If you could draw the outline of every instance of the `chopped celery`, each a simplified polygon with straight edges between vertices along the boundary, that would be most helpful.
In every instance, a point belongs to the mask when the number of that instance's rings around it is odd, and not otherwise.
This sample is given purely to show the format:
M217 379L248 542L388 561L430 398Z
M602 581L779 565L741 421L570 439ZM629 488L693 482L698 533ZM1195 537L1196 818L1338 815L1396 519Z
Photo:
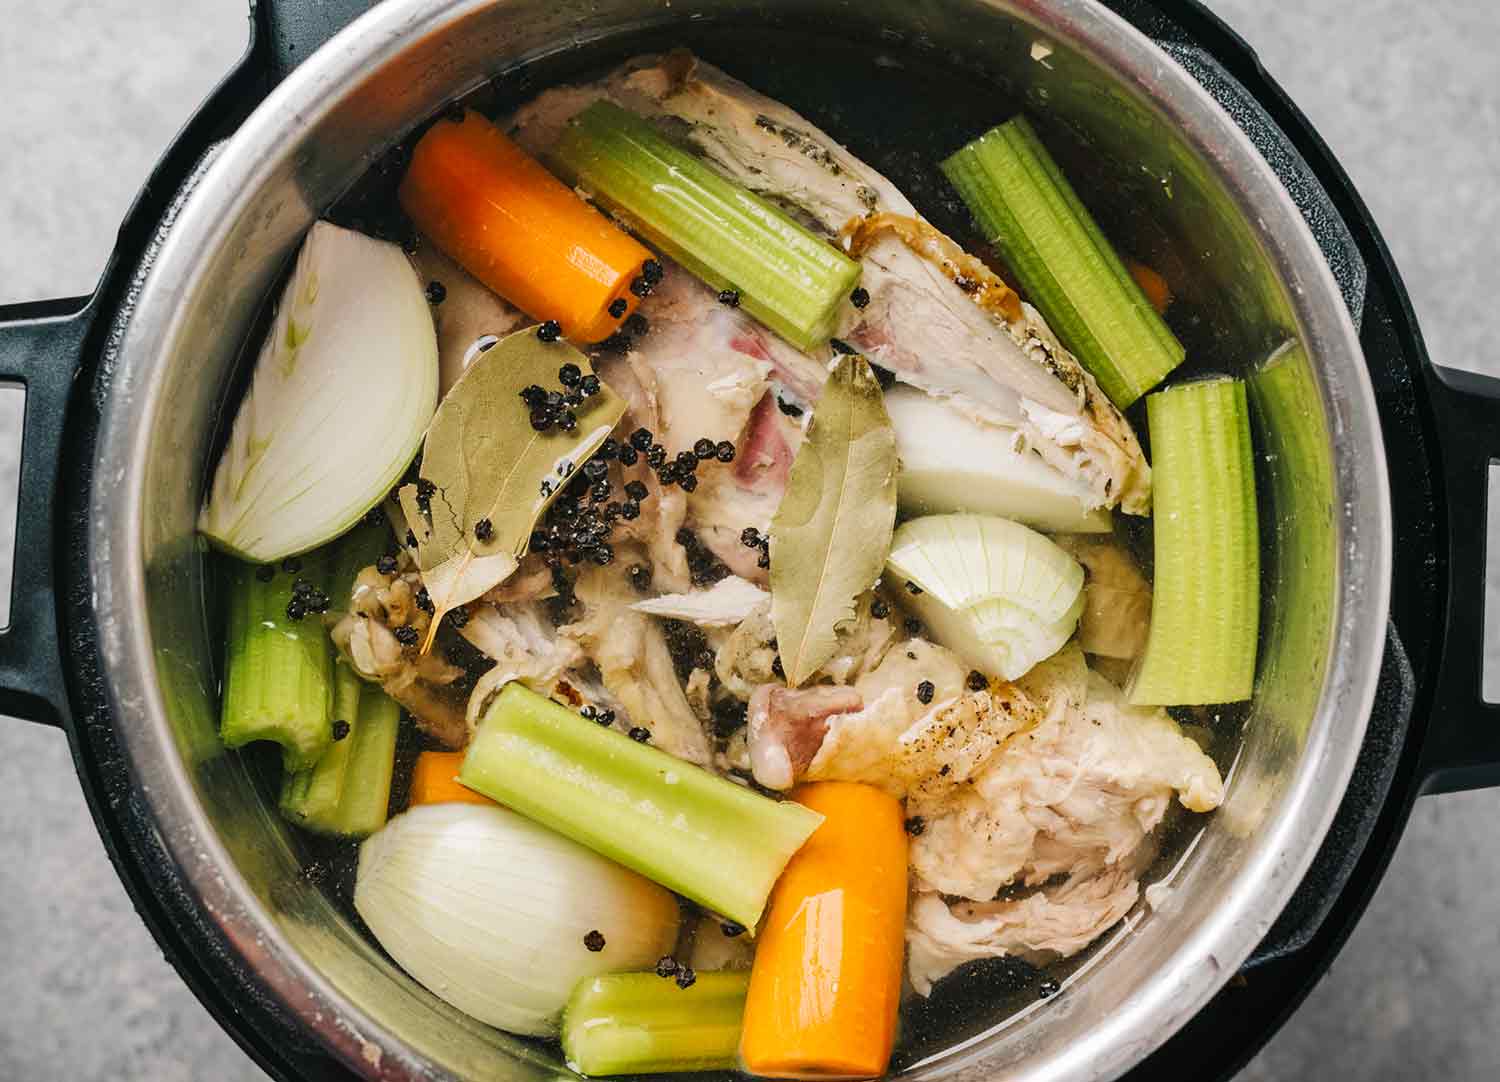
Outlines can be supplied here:
M322 833L364 838L386 822L401 708L377 686L366 683L342 660L335 670L334 724L343 721L350 727L342 739L336 739L313 767L284 777L281 798L282 813L299 826Z
M986 238L996 246L1026 293L1064 343L1096 378L1109 398L1123 410L1157 384L1184 359L1185 351L1141 290L1024 117L1017 117L975 139L942 163L942 170L960 194Z
M1247 699L1251 694L1255 668L1259 613L1259 546L1255 484L1246 389L1241 380L1223 378L1183 384L1147 397L1147 407L1155 483L1153 520L1155 573L1151 620L1145 652L1127 690L1131 703L1142 705L1216 704Z
M775 801L594 723L514 682L497 696L481 723L463 763L460 782L748 928L756 925L770 890L788 860L819 825L823 817L795 803Z
M589 106L568 124L554 153L559 168L634 231L715 289L736 291L742 308L802 350L824 344L831 334L837 308L859 281L860 265L765 200L721 176L698 158L669 142L649 122L611 103L602 101Z
M728 1070L736 1067L749 972L702 972L686 990L653 972L610 974L581 980L563 1011L561 1041L567 1066L584 1075L603 1075Z
M265 570L234 560L229 575L226 668L220 734L226 747L235 748L260 739L281 743L286 770L295 771L311 767L331 743L333 664L330 641L319 617L311 614L295 621L286 614L295 576L281 570L262 580Z

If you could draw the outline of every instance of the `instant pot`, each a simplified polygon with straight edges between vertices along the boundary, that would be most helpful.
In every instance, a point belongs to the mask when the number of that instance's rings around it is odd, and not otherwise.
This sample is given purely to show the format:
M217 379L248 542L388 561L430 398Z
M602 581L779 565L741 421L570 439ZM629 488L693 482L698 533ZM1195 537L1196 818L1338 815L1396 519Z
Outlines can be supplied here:
M207 552L192 528L223 418L244 378L243 346L303 231L416 127L460 95L492 110L631 54L685 44L839 134L947 228L964 228L955 199L930 178L941 153L1024 107L1125 248L1163 272L1179 296L1171 316L1197 365L1248 373L1285 338L1297 340L1291 383L1260 392L1257 419L1265 578L1261 673L1249 708L1206 720L1237 746L1224 807L1159 861L1145 899L1105 943L1063 970L1059 993L1001 1009L999 986L959 977L927 1008L937 1036L892 1069L910 1079L1229 1078L1271 1036L1329 965L1376 889L1417 795L1500 783L1500 719L1481 695L1487 472L1500 440L1500 383L1431 364L1398 273L1366 208L1333 156L1243 41L1194 0L387 0L260 0L247 52L168 148L130 212L93 296L0 308L0 376L27 389L12 624L0 639L0 710L64 729L100 835L139 912L180 974L224 1028L277 1079L566 1078L555 1051L466 1020L394 968L307 867L306 842L285 826L247 759L220 748Z

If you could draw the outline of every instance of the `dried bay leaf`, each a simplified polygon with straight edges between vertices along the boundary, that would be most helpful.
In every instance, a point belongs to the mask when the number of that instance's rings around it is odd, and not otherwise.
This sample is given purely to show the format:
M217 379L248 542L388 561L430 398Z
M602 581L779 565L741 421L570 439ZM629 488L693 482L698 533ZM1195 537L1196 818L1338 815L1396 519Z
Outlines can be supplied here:
M542 342L531 327L504 337L471 364L439 405L425 440L420 476L435 487L425 515L418 504L417 485L405 485L397 496L417 542L418 565L435 612L423 650L427 650L445 613L476 598L509 577L526 551L536 522L561 491L568 476L597 450L624 412L626 403L606 385L574 410L579 420L574 432L535 432L520 391L533 384L556 390L560 366L572 362L587 376L593 372L586 356L564 342ZM489 521L489 537L477 538L475 524Z
M845 355L838 360L819 399L805 438L792 464L785 493L770 526L772 617L788 685L800 686L836 652L836 628L855 618L857 597L877 581L888 555L895 521L897 461L894 433L879 385L867 361L856 355Z

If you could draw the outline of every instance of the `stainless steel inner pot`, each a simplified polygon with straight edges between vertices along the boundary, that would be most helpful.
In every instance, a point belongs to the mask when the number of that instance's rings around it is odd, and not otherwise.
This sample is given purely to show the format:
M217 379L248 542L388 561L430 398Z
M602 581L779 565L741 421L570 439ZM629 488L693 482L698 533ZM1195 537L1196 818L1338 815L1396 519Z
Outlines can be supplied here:
M149 815L208 921L288 1017L354 1069L372 1078L538 1079L566 1075L553 1051L468 1021L400 973L298 869L297 844L240 759L219 748L213 643L204 598L205 550L193 532L213 436L239 354L268 290L307 226L408 129L452 99L526 63L662 26L785 23L784 48L796 50L800 26L866 40L898 60L907 51L935 56L1005 87L1049 130L1085 149L1096 170L1091 190L1124 193L1169 276L1211 329L1211 367L1247 372L1282 340L1295 339L1291 382L1256 389L1266 567L1262 669L1224 807L1155 870L1162 885L1067 976L1063 993L1015 1012L1000 1004L947 1047L903 1068L910 1078L1104 1079L1119 1075L1164 1041L1231 976L1274 920L1311 861L1344 791L1370 712L1386 625L1391 557L1389 494L1374 402L1354 328L1317 244L1272 171L1207 93L1152 43L1092 0L590 0L386 0L301 64L208 160L161 238L114 353L115 373L97 451L89 555L103 658L120 735Z

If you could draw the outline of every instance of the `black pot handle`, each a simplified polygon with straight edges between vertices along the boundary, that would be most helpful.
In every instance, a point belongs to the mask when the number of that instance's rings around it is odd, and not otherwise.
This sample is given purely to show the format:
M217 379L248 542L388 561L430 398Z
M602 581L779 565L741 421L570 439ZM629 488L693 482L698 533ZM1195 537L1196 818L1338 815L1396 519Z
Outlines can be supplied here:
M1482 692L1485 630L1489 468L1500 461L1500 379L1433 365L1430 386L1438 442L1437 455L1446 493L1447 569L1445 618L1428 730L1421 755L1425 792L1451 792L1500 785L1500 704L1485 703Z
M251 0L257 35L263 49L263 60L272 83L278 82L332 36L357 17L375 6L376 0Z
M63 676L54 570L55 541L60 526L57 481L68 402L80 366L83 343L95 313L87 298L0 307L0 382L23 385L25 393L10 623L0 636L0 712L47 724L62 725L67 713L66 687Z

